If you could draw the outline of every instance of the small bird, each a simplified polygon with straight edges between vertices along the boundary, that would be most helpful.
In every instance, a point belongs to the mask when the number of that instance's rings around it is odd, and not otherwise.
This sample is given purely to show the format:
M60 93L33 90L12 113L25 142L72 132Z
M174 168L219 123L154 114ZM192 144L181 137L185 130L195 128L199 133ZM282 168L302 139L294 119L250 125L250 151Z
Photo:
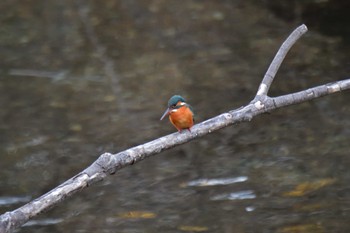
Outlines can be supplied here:
M174 95L169 99L168 103L168 107L161 118L159 119L161 120L167 115L169 115L169 119L172 124L174 125L176 129L180 132L184 129L188 129L191 132L190 128L193 126L194 122L194 115L191 106L185 102L185 99L179 95Z

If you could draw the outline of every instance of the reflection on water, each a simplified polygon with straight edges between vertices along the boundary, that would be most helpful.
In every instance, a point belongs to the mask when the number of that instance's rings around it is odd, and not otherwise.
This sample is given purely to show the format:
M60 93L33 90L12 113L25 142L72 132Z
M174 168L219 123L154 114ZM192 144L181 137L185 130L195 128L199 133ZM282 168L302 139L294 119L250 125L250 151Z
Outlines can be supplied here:
M31 220L24 224L23 227L27 227L40 226L45 226L57 224L62 222L64 220L62 219L41 219L39 220Z
M195 109L197 122L243 105L251 100L271 59L281 42L300 23L286 24L273 17L267 10L248 1L163 1L116 1L38 2L34 0L18 3L1 2L0 31L0 107L0 212L9 211L48 191L85 168L105 151L113 153L175 131L170 125L158 121L169 96L179 93L189 100ZM52 210L27 223L19 232L116 232L176 232L349 232L348 221L350 193L348 186L350 175L349 142L349 93L345 92L300 105L283 109L255 119L251 122L227 128L129 167L67 200ZM347 77L349 72L348 53L335 38L323 37L310 27L310 33L295 46L284 63L271 90L271 95L283 94Z
M244 182L248 180L248 177L244 176L239 176L241 177L226 178L208 179L201 179L190 181L187 184L187 186L208 186L223 185L227 185L242 182Z
M65 75L66 76L67 71L59 71L59 72L40 70L22 69L12 69L10 70L9 70L8 74L12 76L16 76L33 77L47 78L51 79L55 81L62 79Z
M251 199L255 199L256 197L253 190L245 190L243 191L235 192L227 194L222 194L214 196L210 199L215 201L222 200L240 200Z
M9 196L7 197L5 196L1 197L0 195L0 206L9 206L17 204L24 204L30 201L31 199L31 197L27 196L22 196L18 197L12 196L13 197Z

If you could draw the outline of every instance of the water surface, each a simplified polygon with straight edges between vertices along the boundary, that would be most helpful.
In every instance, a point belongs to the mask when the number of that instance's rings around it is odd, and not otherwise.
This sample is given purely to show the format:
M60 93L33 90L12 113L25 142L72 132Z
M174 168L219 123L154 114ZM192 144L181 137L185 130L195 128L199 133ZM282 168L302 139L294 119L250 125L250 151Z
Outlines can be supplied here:
M84 169L106 151L114 153L173 132L174 128L166 121L159 121L169 97L174 94L182 94L194 108L198 122L248 103L253 97L265 71L281 43L302 20L284 21L266 7L253 1L105 1L33 1L0 3L3 13L0 17L0 106L0 212L9 211L45 193ZM27 223L19 232L346 232L350 229L348 221L350 197L349 120L350 112L348 91L295 106L288 107L257 118L251 122L233 126L168 151L126 168L103 181L75 195L50 211ZM280 95L349 77L349 50L341 37L323 35L314 27L310 27L310 32L295 45L283 64L271 89L271 95Z

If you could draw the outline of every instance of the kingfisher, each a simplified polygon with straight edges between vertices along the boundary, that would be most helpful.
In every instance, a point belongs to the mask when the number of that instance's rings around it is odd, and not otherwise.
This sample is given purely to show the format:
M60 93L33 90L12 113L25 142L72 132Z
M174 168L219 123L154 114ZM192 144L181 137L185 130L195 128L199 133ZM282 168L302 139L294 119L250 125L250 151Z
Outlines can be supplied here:
M165 116L169 115L169 120L175 127L180 133L183 129L188 129L191 133L191 130L190 130L194 123L194 116L193 111L191 106L185 102L185 100L182 96L178 95L174 95L169 99L168 103L168 107L161 118L159 119L162 120Z

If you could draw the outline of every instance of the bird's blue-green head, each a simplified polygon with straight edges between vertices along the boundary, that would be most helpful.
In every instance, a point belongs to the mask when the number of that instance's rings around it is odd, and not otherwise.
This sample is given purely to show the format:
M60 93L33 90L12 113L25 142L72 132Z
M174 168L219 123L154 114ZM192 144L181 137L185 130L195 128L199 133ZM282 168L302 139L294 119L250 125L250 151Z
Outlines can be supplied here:
M169 114L172 109L176 108L176 106L179 102L184 103L185 103L185 99L181 96L179 95L175 95L171 97L168 102L168 107L160 119L161 120L166 116Z
M168 102L168 108L176 106L177 103L180 102L185 102L185 100L182 96L178 95L175 95L171 97Z

